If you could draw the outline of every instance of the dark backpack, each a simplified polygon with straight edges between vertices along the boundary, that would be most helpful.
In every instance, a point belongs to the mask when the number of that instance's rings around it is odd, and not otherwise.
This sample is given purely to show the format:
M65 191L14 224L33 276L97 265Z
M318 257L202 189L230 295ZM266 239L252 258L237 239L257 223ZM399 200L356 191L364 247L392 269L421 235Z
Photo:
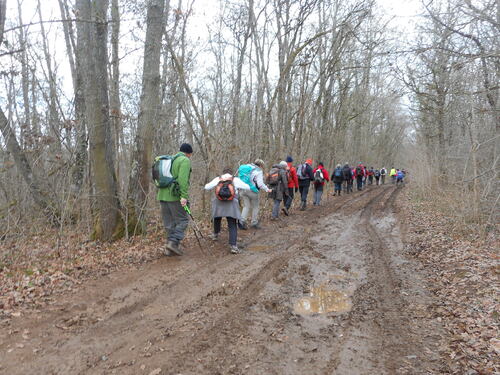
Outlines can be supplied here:
M375 170L375 177L380 177L380 171L379 170Z
M314 174L314 181L318 183L323 183L325 180L322 170L319 167Z
M305 180L309 178L307 174L307 164L305 163L303 164L302 164L297 167L297 175L299 180Z
M336 168L334 172L334 177L339 177L337 178L343 177L343 173L341 168Z
M167 155L163 155L155 157L152 167L152 178L153 182L157 188L166 188L177 182L172 174L171 170L173 163L178 155L173 156Z
M280 169L278 168L272 168L268 174L266 178L266 183L271 186L275 186L279 184L280 180Z
M359 166L357 167L356 168L356 176L362 176L363 174L363 169Z
M215 190L215 194L218 199L222 201L231 201L234 199L235 195L235 188L233 182L233 177L229 178L231 179L222 180L221 178L217 185Z
M343 172L343 178L346 180L348 180L352 178L352 172L350 167L344 167Z

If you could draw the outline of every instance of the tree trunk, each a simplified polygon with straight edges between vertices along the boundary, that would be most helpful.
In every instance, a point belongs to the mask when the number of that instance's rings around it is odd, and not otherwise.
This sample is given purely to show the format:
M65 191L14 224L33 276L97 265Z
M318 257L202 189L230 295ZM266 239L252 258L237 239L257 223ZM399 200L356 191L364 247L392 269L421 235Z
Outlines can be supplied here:
M129 232L138 233L145 231L144 211L150 184L150 168L152 160L152 150L154 129L158 122L160 109L160 61L162 41L164 26L164 14L165 0L152 0L148 3L147 16L147 25L144 56L142 87L138 120L138 127L135 142L135 148L132 160L127 201L128 217L127 224Z
M106 241L115 239L123 235L123 223L121 219L121 212L114 163L113 147L111 133L111 123L109 115L108 86L108 79L107 68L108 63L107 40L107 25L106 16L108 5L108 0L78 0L76 4L78 13L83 21L77 23L79 33L83 33L84 44L83 51L93 51L87 54L84 59L86 76L85 82L86 116L90 129L90 154L92 165L92 175L95 193L94 201L96 214L93 238Z

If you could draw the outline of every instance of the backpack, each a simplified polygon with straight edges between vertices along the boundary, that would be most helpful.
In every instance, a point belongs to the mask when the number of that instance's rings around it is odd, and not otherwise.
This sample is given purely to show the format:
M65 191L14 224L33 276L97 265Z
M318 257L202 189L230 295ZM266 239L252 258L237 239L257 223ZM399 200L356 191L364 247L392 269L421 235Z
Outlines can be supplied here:
M259 189L258 188L252 180L251 182L251 173L255 170L256 166L249 164L242 164L238 169L238 177L245 183L250 186L251 191L258 193Z
M217 198L221 201L231 201L234 199L235 195L235 188L233 182L233 177L230 178L225 180L220 179L215 189L215 194Z
M363 171L362 167L358 166L357 168L356 166L356 176L363 176Z
M348 180L352 178L352 171L350 167L344 167L343 172L343 178L346 180Z
M334 172L334 177L343 177L343 172L341 168L336 168Z
M323 183L325 181L323 173L321 169L319 167L314 174L314 181L319 183Z
M375 177L380 177L380 171L379 170L375 170Z
M387 173L385 168L383 168L380 170L380 174L382 175L386 175L386 173Z
M308 179L307 172L307 164L306 163L299 165L297 168L297 175L299 180L303 180Z
M177 156L162 155L155 157L152 167L152 178L153 182L157 188L166 188L177 182L171 172L172 165Z
M271 186L275 186L279 184L280 180L280 170L279 168L275 168L273 167L270 171L268 175L266 177L266 183Z

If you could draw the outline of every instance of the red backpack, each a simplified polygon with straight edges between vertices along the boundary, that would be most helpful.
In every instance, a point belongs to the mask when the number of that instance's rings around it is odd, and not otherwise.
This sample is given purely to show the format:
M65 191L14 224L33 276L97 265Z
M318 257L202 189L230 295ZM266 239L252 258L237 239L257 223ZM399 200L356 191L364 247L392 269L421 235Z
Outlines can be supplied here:
M221 177L220 180L217 185L215 189L215 194L217 198L221 201L232 201L234 198L236 193L235 188L233 182L233 177L231 177L231 178L223 180Z

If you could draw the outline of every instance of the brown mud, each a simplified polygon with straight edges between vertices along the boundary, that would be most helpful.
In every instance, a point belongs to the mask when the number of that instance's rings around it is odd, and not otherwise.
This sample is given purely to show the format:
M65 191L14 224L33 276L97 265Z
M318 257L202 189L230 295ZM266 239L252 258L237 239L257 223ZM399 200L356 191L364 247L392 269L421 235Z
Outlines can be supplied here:
M206 242L214 256L203 256L197 248L187 249L184 257L163 257L136 270L117 272L83 284L77 294L60 296L57 304L10 320L0 330L0 373L11 374L335 374L343 375L380 374L422 374L447 372L439 358L436 337L441 330L439 323L421 319L422 313L434 301L426 291L419 265L403 254L402 226L395 203L401 190L391 184L340 197L330 197L322 207L310 207L304 212L295 211L283 220L265 224L263 230L240 232L246 251L239 255L228 254L224 234L217 244Z

